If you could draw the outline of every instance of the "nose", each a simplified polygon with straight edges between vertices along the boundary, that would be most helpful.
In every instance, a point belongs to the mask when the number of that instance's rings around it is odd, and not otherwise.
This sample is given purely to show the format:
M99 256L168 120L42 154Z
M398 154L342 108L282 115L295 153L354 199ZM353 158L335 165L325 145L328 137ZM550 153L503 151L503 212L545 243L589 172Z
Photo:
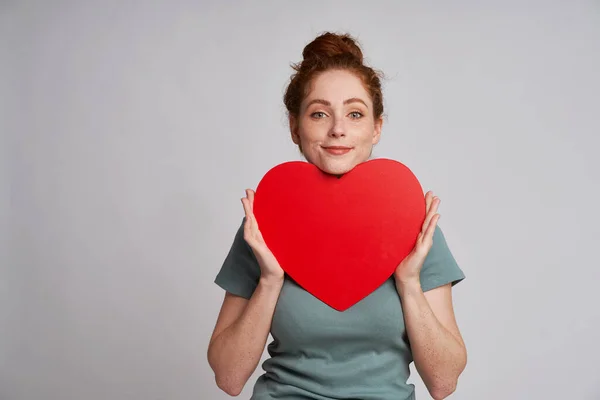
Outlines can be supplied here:
M328 135L331 137L335 138L344 137L346 136L346 132L343 118L335 118Z

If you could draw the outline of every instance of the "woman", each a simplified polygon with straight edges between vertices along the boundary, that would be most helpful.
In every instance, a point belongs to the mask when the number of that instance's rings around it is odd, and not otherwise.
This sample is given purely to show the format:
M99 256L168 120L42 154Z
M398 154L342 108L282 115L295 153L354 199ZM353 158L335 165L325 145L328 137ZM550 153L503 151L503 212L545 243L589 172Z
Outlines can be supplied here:
M434 399L443 399L453 392L466 363L466 349L454 317L451 288L465 277L452 255L437 224L439 199L429 192L425 195L427 215L414 250L398 266L392 277L370 295L344 312L334 310L305 291L286 275L264 242L253 214L253 190L248 190L242 200L245 216L215 282L227 292L208 348L208 361L214 371L218 387L230 395L238 395L257 366L270 331L274 340L268 347L270 358L263 363L264 373L255 383L252 399L378 399L414 399L414 386L407 383L410 362L414 361L417 370ZM306 159L326 173L341 175L368 159L381 134L383 108L380 78L374 70L363 64L363 54L351 36L324 33L304 48L302 62L294 67L295 71L284 97L289 116L291 137Z

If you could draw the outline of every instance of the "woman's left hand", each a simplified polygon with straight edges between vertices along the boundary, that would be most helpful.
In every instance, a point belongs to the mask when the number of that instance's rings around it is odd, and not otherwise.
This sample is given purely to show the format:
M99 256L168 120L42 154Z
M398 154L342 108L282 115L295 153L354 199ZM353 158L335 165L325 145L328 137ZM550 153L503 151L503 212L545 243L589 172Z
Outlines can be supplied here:
M399 264L394 273L396 284L403 283L415 283L420 282L420 272L425 259L431 248L433 241L433 235L440 216L437 211L440 201L439 197L433 196L433 192L430 191L425 194L426 208L426 216L421 231L418 236L415 246L405 259Z

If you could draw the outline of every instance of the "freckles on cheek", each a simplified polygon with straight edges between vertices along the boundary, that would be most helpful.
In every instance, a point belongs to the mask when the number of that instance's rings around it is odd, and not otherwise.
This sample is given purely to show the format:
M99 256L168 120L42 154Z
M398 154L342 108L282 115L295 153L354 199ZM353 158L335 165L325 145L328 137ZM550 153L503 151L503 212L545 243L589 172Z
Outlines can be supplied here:
M314 132L309 131L305 131L302 135L302 140L305 146L309 146L314 147L319 142L318 137Z

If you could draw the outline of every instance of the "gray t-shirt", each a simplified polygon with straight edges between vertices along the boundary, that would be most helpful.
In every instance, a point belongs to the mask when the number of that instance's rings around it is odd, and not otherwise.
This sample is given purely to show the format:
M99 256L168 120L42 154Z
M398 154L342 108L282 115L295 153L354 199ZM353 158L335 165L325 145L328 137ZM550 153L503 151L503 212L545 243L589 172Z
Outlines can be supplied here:
M414 385L406 383L409 377L409 365L413 360L404 322L400 299L392 277L364 299L343 312L335 310L306 291L286 275L273 317L271 329L273 340L268 346L269 358L261 365L264 371L255 384L251 400L281 399L294 400L302 399L321 400L346 399L377 400L414 400ZM229 252L214 282L230 293L247 298L251 297L258 283L260 275L260 269L252 250L243 238L243 220ZM432 247L424 263L420 276L423 292L449 283L455 284L466 278L449 249L439 225L434 234Z

